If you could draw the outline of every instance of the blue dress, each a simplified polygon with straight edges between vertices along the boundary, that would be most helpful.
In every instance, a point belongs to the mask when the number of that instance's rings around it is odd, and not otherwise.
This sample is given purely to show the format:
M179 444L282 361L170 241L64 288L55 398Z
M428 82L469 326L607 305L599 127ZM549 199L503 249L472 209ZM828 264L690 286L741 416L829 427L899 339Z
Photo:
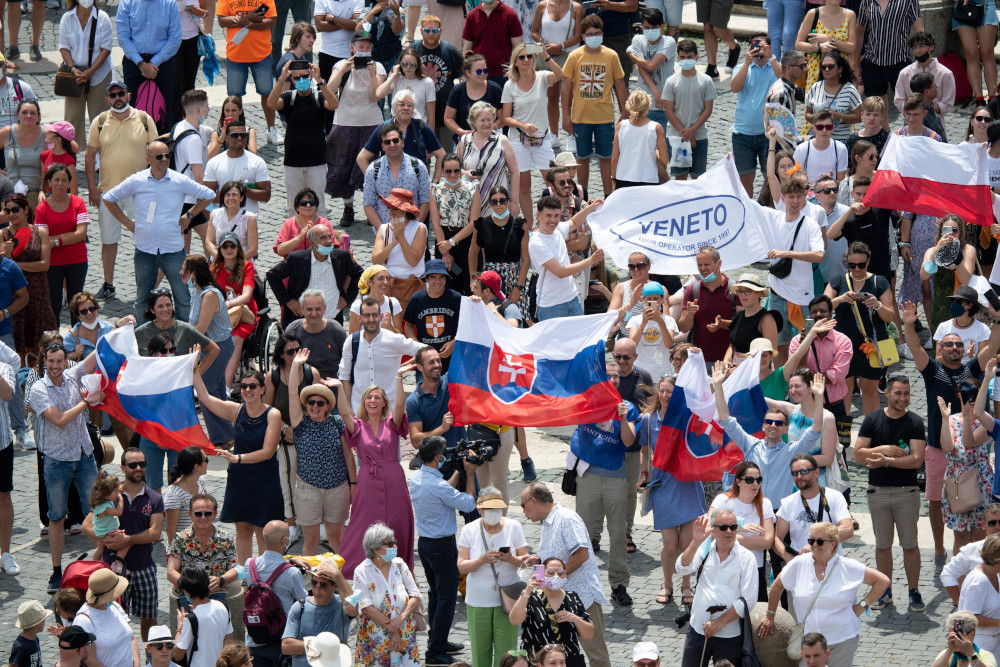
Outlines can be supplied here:
M701 482L681 482L671 474L654 466L651 470L651 489L648 506L644 509L652 508L654 523L653 528L658 531L682 525L704 514L706 510L703 486ZM639 442L640 446L650 446L655 449L661 424L661 420L657 410L652 413L642 415L640 423Z
M229 463L223 507L220 517L221 522L246 522L262 528L269 520L284 520L284 504L280 484L277 458L273 456L268 460L257 463L245 464ZM260 417L253 418L248 415L245 406L240 406L235 422L233 454L249 454L263 449L269 411L276 409L269 406Z

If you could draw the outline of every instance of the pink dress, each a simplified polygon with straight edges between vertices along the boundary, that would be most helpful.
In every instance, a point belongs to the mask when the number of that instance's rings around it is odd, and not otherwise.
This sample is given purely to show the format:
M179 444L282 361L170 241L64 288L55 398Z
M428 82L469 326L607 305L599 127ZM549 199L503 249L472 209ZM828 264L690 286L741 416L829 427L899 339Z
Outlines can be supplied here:
M403 559L412 572L414 561L414 518L405 475L399 459L399 438L409 433L405 418L398 430L390 415L380 423L377 436L373 434L368 422L355 417L353 434L345 436L359 459L357 487L349 519L344 532L340 555L345 559L344 576L349 580L353 577L355 568L367 559L361 542L367 528L380 520L394 531L399 557Z

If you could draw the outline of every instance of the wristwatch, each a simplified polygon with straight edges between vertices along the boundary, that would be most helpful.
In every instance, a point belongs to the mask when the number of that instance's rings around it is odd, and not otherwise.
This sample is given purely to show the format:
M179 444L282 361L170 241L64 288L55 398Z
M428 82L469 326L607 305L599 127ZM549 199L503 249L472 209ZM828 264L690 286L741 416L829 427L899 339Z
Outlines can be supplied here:
M522 291L524 290L524 284L515 284L515 286L514 287L519 290Z
M867 599L863 598L861 598L863 599L857 603L862 607L863 610L868 608L869 606Z

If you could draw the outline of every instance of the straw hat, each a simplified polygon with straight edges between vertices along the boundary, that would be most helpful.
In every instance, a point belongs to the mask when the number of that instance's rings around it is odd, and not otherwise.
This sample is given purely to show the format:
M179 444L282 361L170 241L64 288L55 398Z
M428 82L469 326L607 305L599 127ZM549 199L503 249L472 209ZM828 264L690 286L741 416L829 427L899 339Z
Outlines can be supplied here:
M118 575L109 568L102 568L95 571L88 579L88 589L86 595L86 603L93 606L110 603L122 595L128 586L128 580L124 577Z
M503 500L501 494L497 493L493 494L480 495L477 499L476 506L477 509L507 509L508 505Z
M334 395L331 389L325 385L317 383L308 386L303 389L300 394L300 400L303 405L306 405L307 399L311 396L318 395L327 400L330 407L334 406L336 402Z

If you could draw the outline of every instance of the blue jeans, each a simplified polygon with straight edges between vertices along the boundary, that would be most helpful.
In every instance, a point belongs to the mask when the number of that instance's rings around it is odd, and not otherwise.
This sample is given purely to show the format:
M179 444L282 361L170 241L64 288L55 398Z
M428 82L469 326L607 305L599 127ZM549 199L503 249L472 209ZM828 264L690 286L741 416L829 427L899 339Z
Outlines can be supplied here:
M227 60L226 70L227 82L227 94L243 97L246 93L246 89L250 73L252 72L257 93L266 97L274 86L274 77L272 69L272 58L269 56L256 63L241 63Z
M427 617L429 628L426 656L431 657L445 656L449 631L453 621L456 603L459 574L457 566L457 546L454 536L443 538L418 537L418 552L428 583L428 596Z
M162 270L170 285L173 297L175 318L186 323L189 317L191 296L188 286L181 279L180 272L185 256L183 251L153 254L134 250L134 269L137 291L134 304L135 316L138 321L144 321L144 313L149 295L155 285L158 270Z
M166 458L168 472L176 463L178 451L165 449L145 437L140 437L139 448L145 456L147 463L145 477L146 484L151 488L158 491L164 486L164 459Z
M796 37L806 11L803 3L799 0L768 0L767 15L767 31L771 40L772 52L779 59L784 51L794 50Z
M83 456L77 461L59 461L50 456L45 456L44 467L46 492L48 508L48 517L50 521L59 521L65 518L67 513L67 501L70 485L75 485L80 498L83 515L90 514L91 508L88 501L91 489L97 476L97 471L94 456Z
M13 398L8 402L8 406L10 417L10 423L12 430L16 433L26 428L24 401L24 392L19 383L15 383ZM12 334L4 334L0 339L5 344L12 349L16 349ZM89 496L89 489L87 492Z
M226 367L233 354L235 346L232 336L221 342L215 342L219 347L219 353L211 365L203 371L202 378L210 394L221 400L229 400L229 389L226 385L225 372ZM202 405L202 411L209 439L214 445L231 441L235 438L233 424L227 419L218 416Z
M582 306L579 299L575 298L566 302L547 307L537 306L537 313L539 321L561 317L576 316L580 316L584 314Z
M649 110L647 115L649 119L659 123L666 133L669 122L664 111L657 109L653 106ZM669 142L668 144L668 153L669 151Z

